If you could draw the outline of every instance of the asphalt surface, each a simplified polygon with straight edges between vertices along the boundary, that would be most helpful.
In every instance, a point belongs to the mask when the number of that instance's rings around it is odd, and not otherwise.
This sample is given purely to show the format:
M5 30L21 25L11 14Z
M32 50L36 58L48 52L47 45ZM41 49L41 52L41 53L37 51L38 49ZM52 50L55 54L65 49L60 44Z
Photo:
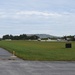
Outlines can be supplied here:
M13 58L12 59L12 54L11 54L5 50L1 48L0 49L0 75L75 75L75 61L70 61L72 62L68 61L25 61L18 58L17 57Z

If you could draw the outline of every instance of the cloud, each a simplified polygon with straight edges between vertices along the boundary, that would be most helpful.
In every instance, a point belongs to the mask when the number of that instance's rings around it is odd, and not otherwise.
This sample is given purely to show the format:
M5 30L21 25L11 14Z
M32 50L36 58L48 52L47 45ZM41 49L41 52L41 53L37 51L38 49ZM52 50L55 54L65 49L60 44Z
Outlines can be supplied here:
M47 16L53 16L54 17L59 16L57 17L62 16L60 14L56 13L43 12L35 11L22 11L15 13L18 15L34 15L43 16L47 17L45 16L49 17Z
M0 12L0 18L6 18L7 16L5 12Z
M11 12L0 12L0 18L14 18L15 19L28 17L35 17L33 16L38 17L38 16L41 17L61 17L62 15L58 13L45 12L35 11L18 11L14 12L15 11Z
M7 23L14 24L48 24L53 25L51 24L56 25L54 24L58 25L62 25L60 26L65 25L70 25L70 24L74 25L75 13L65 12L60 13L56 12L47 12L43 11L45 12L41 11L14 11L10 12L12 11L8 12L0 11L0 19L3 23L4 20L5 23L9 22Z

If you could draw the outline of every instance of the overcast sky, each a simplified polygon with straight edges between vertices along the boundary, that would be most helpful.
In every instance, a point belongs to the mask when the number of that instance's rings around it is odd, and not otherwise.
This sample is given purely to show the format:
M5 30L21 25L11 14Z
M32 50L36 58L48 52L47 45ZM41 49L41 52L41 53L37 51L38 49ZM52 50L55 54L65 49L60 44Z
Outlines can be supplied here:
M47 34L59 36L68 35L75 35L75 0L0 0L0 38L2 35L9 34L15 35L24 34L34 34L38 33L39 34L43 34L41 33Z

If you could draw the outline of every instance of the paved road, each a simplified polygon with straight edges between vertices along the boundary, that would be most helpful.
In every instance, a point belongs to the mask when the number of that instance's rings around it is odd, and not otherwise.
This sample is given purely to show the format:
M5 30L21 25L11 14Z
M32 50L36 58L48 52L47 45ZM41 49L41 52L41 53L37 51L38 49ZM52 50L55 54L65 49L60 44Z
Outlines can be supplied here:
M12 56L12 54L8 53L8 52L1 48L0 49L1 58L0 61L0 75L75 75L75 61L70 62L64 61L66 62L62 61L49 61L51 62L47 61L25 61L18 59L12 60L8 60L6 57L5 59L7 60L4 60L4 56L2 60L2 56L5 55L10 56L8 58Z

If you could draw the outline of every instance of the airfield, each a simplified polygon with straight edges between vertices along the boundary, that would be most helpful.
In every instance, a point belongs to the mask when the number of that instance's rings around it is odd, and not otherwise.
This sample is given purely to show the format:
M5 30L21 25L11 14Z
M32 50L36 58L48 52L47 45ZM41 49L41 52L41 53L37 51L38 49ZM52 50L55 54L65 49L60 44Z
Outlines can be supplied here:
M2 48L0 48L0 75L75 75L75 61L29 61L23 60L19 58L15 57L12 58L13 54L9 53L9 52Z

